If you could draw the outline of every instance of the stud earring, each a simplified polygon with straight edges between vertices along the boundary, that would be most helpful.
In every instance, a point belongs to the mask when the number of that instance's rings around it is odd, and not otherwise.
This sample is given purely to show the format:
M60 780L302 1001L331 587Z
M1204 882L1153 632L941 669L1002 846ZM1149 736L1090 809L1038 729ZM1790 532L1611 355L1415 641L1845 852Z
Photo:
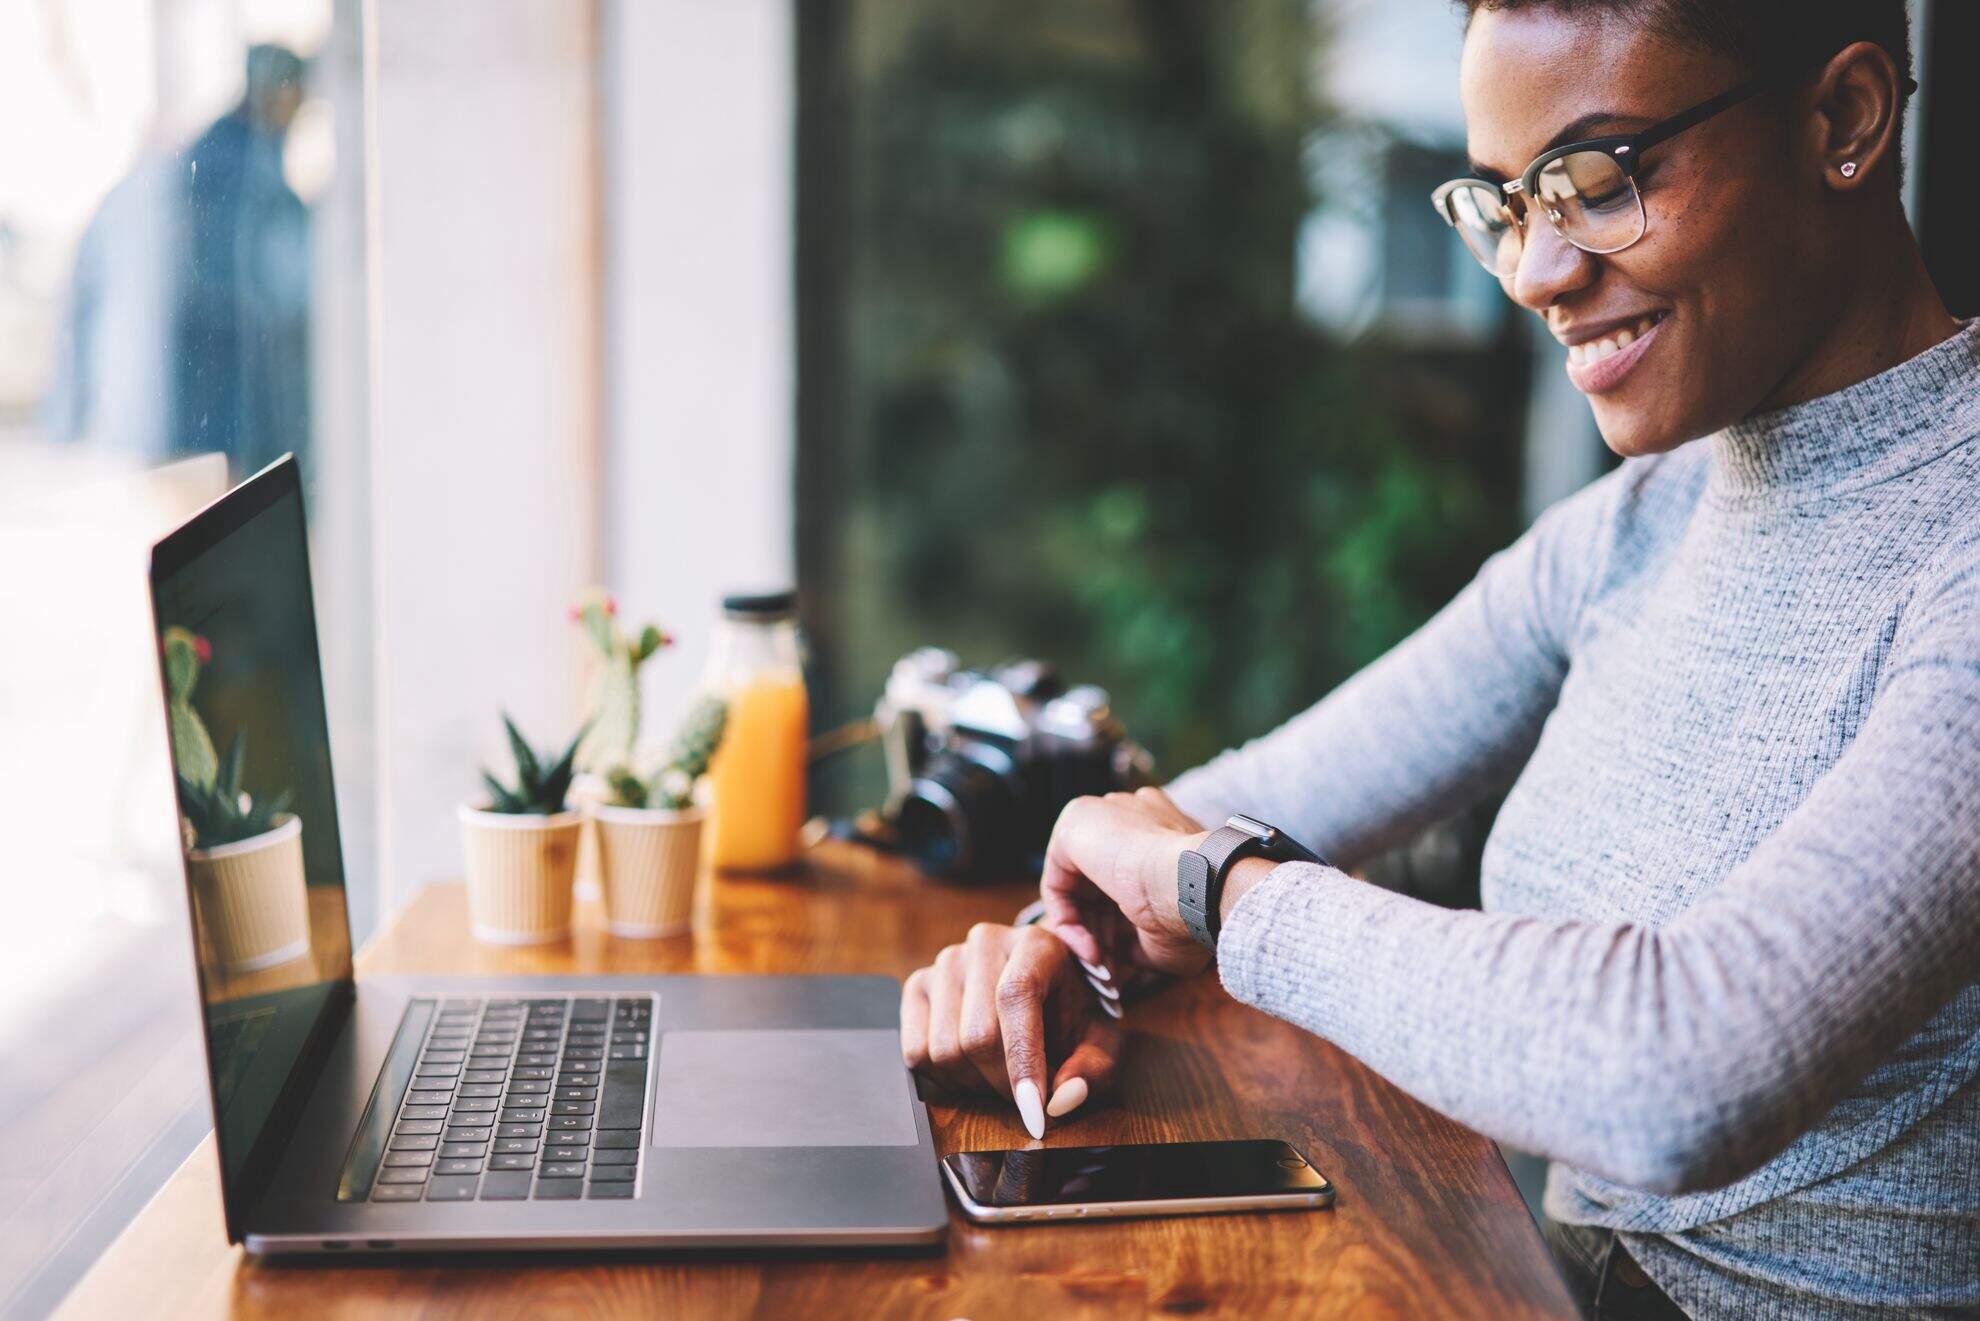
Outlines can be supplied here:
M1840 168L1840 172L1845 179L1852 178L1857 174L1858 167L1855 162L1845 162Z

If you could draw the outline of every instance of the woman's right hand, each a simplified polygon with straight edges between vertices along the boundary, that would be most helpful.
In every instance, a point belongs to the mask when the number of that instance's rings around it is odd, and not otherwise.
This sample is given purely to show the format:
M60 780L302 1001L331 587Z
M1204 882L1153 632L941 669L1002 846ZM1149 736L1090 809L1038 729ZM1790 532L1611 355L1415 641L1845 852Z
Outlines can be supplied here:
M908 1067L934 1084L956 1092L994 1091L1012 1099L1033 1138L1043 1138L1046 1116L1061 1117L1111 1088L1123 1039L1118 1020L1118 995L1111 982L1087 974L1060 939L1044 927L981 923L971 929L966 942L943 949L931 966L913 972L904 984L901 1011L902 1049Z

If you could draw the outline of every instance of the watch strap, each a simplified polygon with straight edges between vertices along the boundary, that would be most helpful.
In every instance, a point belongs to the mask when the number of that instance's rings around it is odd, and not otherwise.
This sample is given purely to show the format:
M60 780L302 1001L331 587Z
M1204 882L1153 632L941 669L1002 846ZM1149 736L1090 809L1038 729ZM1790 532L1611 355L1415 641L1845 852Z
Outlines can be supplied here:
M1214 949L1221 922L1220 912L1223 884L1231 865L1241 858L1262 851L1263 843L1255 833L1226 824L1211 832L1198 848L1182 854L1178 866L1178 905L1185 925L1195 939L1206 947Z
M1209 892L1213 873L1206 859L1196 850L1186 850L1179 857L1177 878L1179 915L1192 938L1207 947L1214 948L1215 936L1208 926Z

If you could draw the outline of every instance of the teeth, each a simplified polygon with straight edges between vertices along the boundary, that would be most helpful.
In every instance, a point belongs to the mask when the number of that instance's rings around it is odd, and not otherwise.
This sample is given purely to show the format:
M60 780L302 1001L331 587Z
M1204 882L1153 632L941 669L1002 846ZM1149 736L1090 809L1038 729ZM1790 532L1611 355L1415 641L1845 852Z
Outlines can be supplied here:
M1622 328L1603 338L1569 347L1569 362L1579 365L1598 362L1611 356L1648 333L1662 318L1660 313L1645 317L1630 326Z

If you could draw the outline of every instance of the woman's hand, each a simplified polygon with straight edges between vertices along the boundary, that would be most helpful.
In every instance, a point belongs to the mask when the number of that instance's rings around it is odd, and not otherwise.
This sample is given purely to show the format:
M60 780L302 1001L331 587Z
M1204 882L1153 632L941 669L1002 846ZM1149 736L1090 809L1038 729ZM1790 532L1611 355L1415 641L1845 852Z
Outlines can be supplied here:
M1113 988L1082 973L1065 944L1044 927L981 924L972 928L965 943L942 949L932 966L915 971L904 984L901 1011L902 1049L908 1067L934 1084L959 1092L993 1091L1013 1099L1031 1136L1042 1139L1047 1114L1058 1118L1111 1088L1122 1040Z
M1075 799L1061 812L1048 845L1041 883L1048 925L1097 974L1142 968L1177 975L1193 974L1207 966L1211 956L1186 930L1177 907L1177 867L1180 854L1199 845L1208 833L1157 788Z

